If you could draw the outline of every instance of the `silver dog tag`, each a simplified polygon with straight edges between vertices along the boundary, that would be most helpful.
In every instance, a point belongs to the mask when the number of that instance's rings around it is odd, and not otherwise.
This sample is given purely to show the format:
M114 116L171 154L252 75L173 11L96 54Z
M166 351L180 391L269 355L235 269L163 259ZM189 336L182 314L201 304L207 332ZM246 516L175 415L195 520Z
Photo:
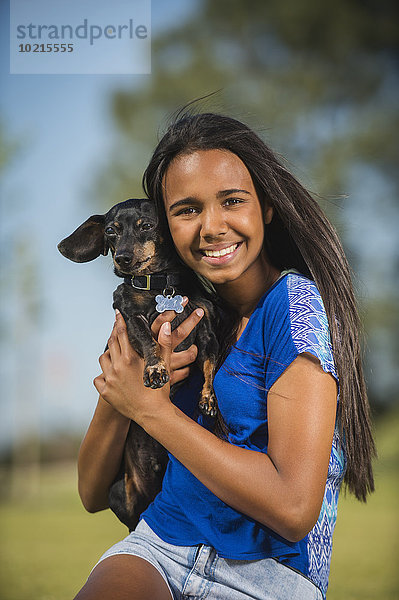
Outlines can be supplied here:
M183 304L183 297L180 295L173 295L175 296L162 294L155 296L156 304L156 308L157 312L161 313L167 310L173 310L177 313L181 313L184 309Z

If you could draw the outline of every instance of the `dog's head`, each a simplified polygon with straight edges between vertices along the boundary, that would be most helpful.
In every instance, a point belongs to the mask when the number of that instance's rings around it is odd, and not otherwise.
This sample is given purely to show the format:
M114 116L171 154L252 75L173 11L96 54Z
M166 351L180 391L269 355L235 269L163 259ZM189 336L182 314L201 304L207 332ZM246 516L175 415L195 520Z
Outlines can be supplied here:
M110 249L113 257L115 274L122 277L133 274L146 274L166 269L173 250L168 251L165 247L164 237L159 230L157 215L154 203L147 199L129 199L114 206L104 215L92 215L69 236L58 244L59 251L67 258L75 262L87 262L95 259L101 254L106 255ZM161 247L163 251L161 256Z

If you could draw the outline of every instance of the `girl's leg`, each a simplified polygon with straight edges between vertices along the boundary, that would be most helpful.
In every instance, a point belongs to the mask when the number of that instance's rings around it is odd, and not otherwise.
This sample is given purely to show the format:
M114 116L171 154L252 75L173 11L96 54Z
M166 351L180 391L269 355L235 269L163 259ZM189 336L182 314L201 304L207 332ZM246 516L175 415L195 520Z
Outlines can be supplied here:
M152 564L139 557L127 555L113 555L100 562L91 573L85 585L76 596L74 600L149 600L173 600L167 585L162 576Z

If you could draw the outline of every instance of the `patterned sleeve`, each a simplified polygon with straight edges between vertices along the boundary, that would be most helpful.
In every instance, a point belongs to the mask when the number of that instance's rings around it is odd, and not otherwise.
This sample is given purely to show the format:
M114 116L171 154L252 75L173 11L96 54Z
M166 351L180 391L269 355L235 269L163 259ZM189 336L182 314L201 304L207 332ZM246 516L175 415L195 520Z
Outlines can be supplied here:
M324 371L332 374L338 382L338 379L333 356L330 332L327 317L321 296L314 282L304 277L299 277L295 275L289 275L287 279L287 287L291 328L291 337L298 353L308 352L318 358Z

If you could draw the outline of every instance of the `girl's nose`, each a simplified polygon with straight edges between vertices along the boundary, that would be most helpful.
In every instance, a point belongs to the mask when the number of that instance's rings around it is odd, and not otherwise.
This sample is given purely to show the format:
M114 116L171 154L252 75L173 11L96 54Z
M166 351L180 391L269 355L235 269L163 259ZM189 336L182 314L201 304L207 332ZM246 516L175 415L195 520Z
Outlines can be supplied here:
M228 229L228 226L226 222L225 217L221 208L211 209L203 210L201 214L201 236L204 238L215 238L226 233Z

